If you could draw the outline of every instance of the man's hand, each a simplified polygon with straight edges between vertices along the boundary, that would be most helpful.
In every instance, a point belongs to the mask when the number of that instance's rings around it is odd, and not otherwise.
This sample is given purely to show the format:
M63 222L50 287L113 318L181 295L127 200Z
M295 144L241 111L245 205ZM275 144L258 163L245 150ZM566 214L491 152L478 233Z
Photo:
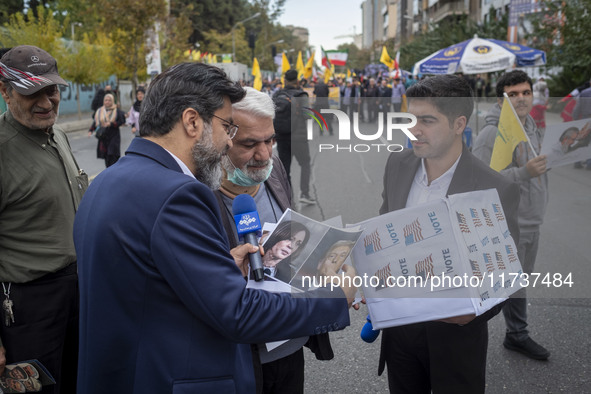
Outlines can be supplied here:
M547 171L546 164L546 155L540 155L530 160L526 163L526 167L527 171L531 177L536 177L541 175Z
M356 270L351 266L344 264L341 268L343 272L341 287L347 298L348 306L351 307L358 289L357 287L353 285L356 274ZM354 309L359 309L359 305L357 303L356 308Z
M453 317L439 320L439 321L451 324L465 325L472 321L476 316L475 314L471 314L467 315L457 316Z
M256 252L258 248L263 256L264 252L262 246L254 246L248 243L246 244L240 245L230 250L230 252L236 263L238 267L242 272L243 276L248 276L248 267L249 261L248 254Z
M2 346L0 346L0 374L1 376L4 372L5 366L6 365L5 348Z

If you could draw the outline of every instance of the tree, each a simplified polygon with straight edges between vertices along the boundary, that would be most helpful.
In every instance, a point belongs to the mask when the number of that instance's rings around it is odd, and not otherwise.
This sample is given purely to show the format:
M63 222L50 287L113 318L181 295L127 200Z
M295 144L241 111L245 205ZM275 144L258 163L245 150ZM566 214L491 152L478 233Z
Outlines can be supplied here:
M113 67L110 61L110 50L112 43L104 33L97 33L99 39L92 42L87 34L83 34L83 39L78 42L69 41L69 45L65 45L62 36L68 25L68 18L63 19L65 23L60 23L54 16L53 11L40 5L35 13L29 9L27 15L20 13L14 14L10 19L10 23L6 25L7 36L5 40L7 46L26 45L33 45L43 49L52 55L57 61L60 75L67 80L77 84L77 94L78 116L81 117L79 84L89 85L103 81L113 73ZM97 59L101 60L97 68Z
M10 47L20 45L33 45L45 50L53 56L60 65L64 55L64 47L61 39L63 35L64 27L54 17L50 10L41 6L36 10L37 18L33 14L33 10L29 9L26 15L20 12L12 15L8 24L5 25L6 29L6 33L3 38L2 42L5 47Z
M351 69L362 70L364 69L366 65L371 63L370 59L371 49L359 49L355 44L351 43L342 44L337 47L338 50L348 50L347 68Z
M591 75L591 27L588 21L591 14L591 0L570 0L560 2L548 1L543 3L545 10L536 14L531 14L528 19L533 23L533 32L528 36L538 47L546 52L547 58L547 67L561 66L564 70L555 78L548 83L553 96L563 96L590 79Z
M194 5L193 13L189 15L193 29L191 36L189 37L190 43L203 43L208 44L205 33L209 33L213 30L220 32L229 32L235 23L248 17L248 0L201 0L197 2L190 0L171 0L171 14L179 17L188 5Z
M146 76L147 71L146 56L150 49L145 46L149 31L155 27L156 23L162 23L166 21L166 0L97 0L96 5L102 17L101 24L105 32L110 32L110 37L113 42L113 50L112 54L118 73L118 77L128 78L132 80L134 90L138 83L138 76Z
M78 119L81 119L80 96L80 84L90 85L104 81L114 72L114 66L111 60L110 51L112 44L109 38L103 33L98 33L98 38L91 43L88 34L84 34L82 40L78 41L71 41L67 51L67 56L64 57L63 67L60 67L60 73L62 77L76 84L77 92L76 92L78 115ZM100 59L100 63L97 68L97 59Z
M186 13L179 16L169 16L168 20L166 24L166 29L161 36L160 40L161 42L162 65L163 69L187 60L184 56L184 52L190 48L188 40L192 32L191 22Z
M10 16L23 11L24 7L24 0L3 0L0 4L0 25L3 25L9 22Z

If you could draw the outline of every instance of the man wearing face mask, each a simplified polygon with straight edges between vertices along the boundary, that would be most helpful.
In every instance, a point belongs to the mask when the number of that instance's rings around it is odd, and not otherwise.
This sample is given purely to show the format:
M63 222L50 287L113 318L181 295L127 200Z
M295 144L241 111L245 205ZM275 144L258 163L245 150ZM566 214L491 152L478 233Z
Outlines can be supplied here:
M232 105L233 121L240 127L233 141L233 145L222 159L224 173L219 190L215 192L222 214L222 221L232 248L236 247L239 242L232 213L233 200L237 195L247 193L253 197L262 223L277 223L285 210L291 206L291 189L284 166L277 156L273 155L272 148L275 138L275 131L273 125L275 110L272 99L267 95L249 87L245 87L246 95L242 100ZM252 345L257 393L303 393L304 379L304 357L302 347L306 344L320 360L333 359L333 353L327 333L308 337L292 339L270 352L266 350L265 344Z

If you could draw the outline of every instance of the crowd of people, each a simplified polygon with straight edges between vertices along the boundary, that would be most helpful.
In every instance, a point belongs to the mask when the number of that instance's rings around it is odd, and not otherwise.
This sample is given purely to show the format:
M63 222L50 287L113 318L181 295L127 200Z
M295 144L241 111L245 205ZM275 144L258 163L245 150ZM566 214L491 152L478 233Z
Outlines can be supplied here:
M262 222L275 223L294 204L290 177L291 157L295 156L301 168L299 203L316 204L310 192L310 152L300 124L284 122L286 103L306 95L294 69L285 74L285 85L272 93L234 84L221 69L201 63L183 63L169 68L136 93L137 99L127 116L117 105L116 96L106 91L97 101L90 134L101 134L96 151L108 167L88 186L88 176L78 167L65 133L56 123L60 100L58 85L64 84L52 55L36 47L23 45L6 52L0 60L0 92L9 110L0 116L0 245L0 276L5 297L0 328L0 376L8 365L37 358L55 378L56 384L42 387L44 393L220 392L257 393L303 393L304 381L304 347L308 347L320 361L334 358L328 333L349 326L349 309L358 290L343 280L337 289L319 288L295 296L247 287L249 254L260 252L261 246L242 243L233 224L232 204L235 197L247 193L254 198ZM338 82L344 108L349 110L360 97L383 97L360 111L372 122L384 103L396 112L405 109L418 118L411 149L390 155L386 163L380 215L452 194L496 188L525 273L533 272L548 196L546 156L535 154L524 141L515 148L510 165L498 173L489 167L503 96L507 93L533 146L539 153L544 130L530 114L544 87L518 69L501 75L495 86L498 102L490 112L491 121L480 132L471 152L461 139L474 110L474 93L487 92L485 83L452 74L408 81L367 78ZM507 327L503 346L537 360L547 360L551 353L529 336L525 291L479 316L468 315L384 329L379 359L379 375L386 369L391 392L484 393L489 320L502 310ZM290 263L308 244L310 235L305 226L292 221L269 236L262 253L267 276L286 280L294 275ZM355 274L353 267L342 268L353 242L335 242L317 264L317 275ZM124 157L120 158L120 127L127 122L136 134ZM328 88L322 81L313 85L318 109L327 104ZM269 352L263 343L288 339L286 343Z

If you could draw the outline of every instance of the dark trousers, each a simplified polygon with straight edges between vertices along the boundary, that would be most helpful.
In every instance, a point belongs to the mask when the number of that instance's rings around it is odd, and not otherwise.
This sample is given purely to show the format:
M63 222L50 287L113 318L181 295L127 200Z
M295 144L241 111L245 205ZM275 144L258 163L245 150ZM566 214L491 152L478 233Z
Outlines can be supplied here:
M113 155L108 155L106 156L105 157L105 162L106 168L107 168L116 163L120 157L121 156Z
M430 394L484 393L487 349L488 343L488 329L486 321L462 326L440 322L428 322L384 329L383 334L380 358L387 364L389 388L391 393Z
M303 348L302 348L290 355L266 364L262 364L263 376L263 394L300 394L304 392L304 361Z
M525 341L529 336L527 317L527 308L526 289L523 288L512 295L507 301L502 310L504 315L507 329L506 328L506 335L517 341ZM530 274L533 272L539 244L539 230L532 232L520 232L519 242L517 246L518 250L517 252L524 272Z
M78 356L78 319L79 301L77 265L74 263L60 271L23 284L12 283L9 296L13 301L14 322L10 327L6 327L3 320L0 325L0 336L6 351L7 364L37 358L48 370L56 380L57 384L44 386L41 393L63 394L76 393L77 362Z
M292 156L295 156L301 168L300 183L300 193L309 197L309 183L311 167L310 164L310 155L307 141L291 141L277 140L277 149L279 157L284 166L287 173L288 179L291 185L290 169Z

